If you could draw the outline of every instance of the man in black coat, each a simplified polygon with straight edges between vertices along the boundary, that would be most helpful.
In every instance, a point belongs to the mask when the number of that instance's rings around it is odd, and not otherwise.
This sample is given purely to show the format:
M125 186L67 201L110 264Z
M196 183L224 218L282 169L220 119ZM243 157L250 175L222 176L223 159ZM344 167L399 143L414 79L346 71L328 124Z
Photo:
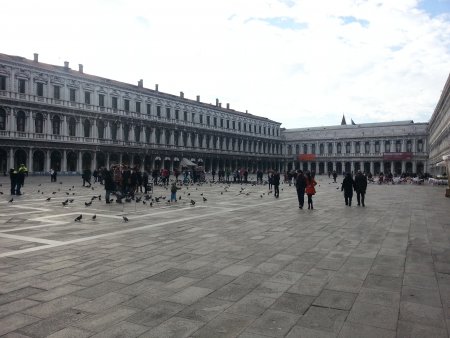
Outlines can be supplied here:
M359 169L355 177L354 191L355 189L357 196L357 199L358 207L361 203L364 208L365 206L365 202L364 204L365 199L365 195L367 187L367 180L366 175L365 177Z
M110 194L114 193L115 191L115 183L113 179L113 176L111 172L105 168L103 172L102 173L102 177L104 178L105 196L106 203L109 204L110 202Z
M354 181L350 173L347 173L342 183L341 191L344 191L345 205L351 206L352 199L354 186Z
M302 209L303 209L304 202L304 198L306 185L306 179L304 175L302 170L299 170L297 175L296 184L297 196L298 194L299 208Z
M279 198L279 193L280 177L280 173L276 171L275 171L272 177L274 189L274 196L275 198Z

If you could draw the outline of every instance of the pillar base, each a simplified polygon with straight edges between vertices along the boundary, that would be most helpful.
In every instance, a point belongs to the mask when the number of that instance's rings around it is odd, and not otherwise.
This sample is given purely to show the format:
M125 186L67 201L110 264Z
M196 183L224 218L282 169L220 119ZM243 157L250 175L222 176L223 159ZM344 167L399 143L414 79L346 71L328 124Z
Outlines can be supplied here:
M450 188L447 188L446 191L445 196L450 198Z

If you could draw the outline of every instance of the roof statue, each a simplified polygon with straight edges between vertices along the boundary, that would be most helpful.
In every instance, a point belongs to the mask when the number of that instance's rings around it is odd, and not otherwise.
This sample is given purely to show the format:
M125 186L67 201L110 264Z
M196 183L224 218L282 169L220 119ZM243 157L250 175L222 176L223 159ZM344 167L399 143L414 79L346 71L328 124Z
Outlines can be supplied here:
M341 125L347 125L345 117L345 115L343 115L341 123Z
M356 125L354 121L352 120L354 119L351 119L351 123L352 125Z

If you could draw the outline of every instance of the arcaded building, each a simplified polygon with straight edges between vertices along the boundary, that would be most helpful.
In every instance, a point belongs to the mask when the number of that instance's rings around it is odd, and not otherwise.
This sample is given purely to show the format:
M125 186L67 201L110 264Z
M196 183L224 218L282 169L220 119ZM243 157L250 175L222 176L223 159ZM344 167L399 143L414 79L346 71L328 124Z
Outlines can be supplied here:
M309 128L289 129L282 132L287 148L287 159L286 168L293 169L313 170L317 173L321 174L335 171L340 174L344 172L354 172L358 170L373 174L386 173L400 174L405 173L422 173L426 171L428 155L427 136L427 123L415 123L411 121L400 121L396 122L358 124L347 125L344 121L341 125Z
M133 85L84 73L82 64L75 70L70 68L68 61L61 67L40 62L36 53L33 60L22 57L0 54L0 170L4 172L22 163L26 164L31 173L44 173L52 169L66 173L78 173L87 168L109 167L112 163L122 163L139 166L143 170L166 167L171 170L178 167L182 159L186 158L202 166L208 171L226 168L247 168L251 170L275 168L283 162L282 143L279 123L263 117L233 110L227 103L224 107L217 99L215 104L203 103L198 95L194 100L185 98L182 91L179 96L159 92L157 84L154 89L145 88L142 80Z

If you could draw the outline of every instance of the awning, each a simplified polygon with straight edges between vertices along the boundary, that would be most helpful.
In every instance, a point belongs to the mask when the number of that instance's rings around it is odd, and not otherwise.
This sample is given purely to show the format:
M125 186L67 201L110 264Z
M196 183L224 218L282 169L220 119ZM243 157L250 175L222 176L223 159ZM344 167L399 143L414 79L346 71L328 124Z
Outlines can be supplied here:
M180 161L178 157L176 157L172 160L175 161Z
M165 161L168 160L170 161L171 160L170 157L165 157L164 161L165 159Z
M159 157L155 157L155 161L160 161L162 159Z
M191 166L196 166L196 164L188 159L187 158L183 158L181 161L180 165L184 167Z

